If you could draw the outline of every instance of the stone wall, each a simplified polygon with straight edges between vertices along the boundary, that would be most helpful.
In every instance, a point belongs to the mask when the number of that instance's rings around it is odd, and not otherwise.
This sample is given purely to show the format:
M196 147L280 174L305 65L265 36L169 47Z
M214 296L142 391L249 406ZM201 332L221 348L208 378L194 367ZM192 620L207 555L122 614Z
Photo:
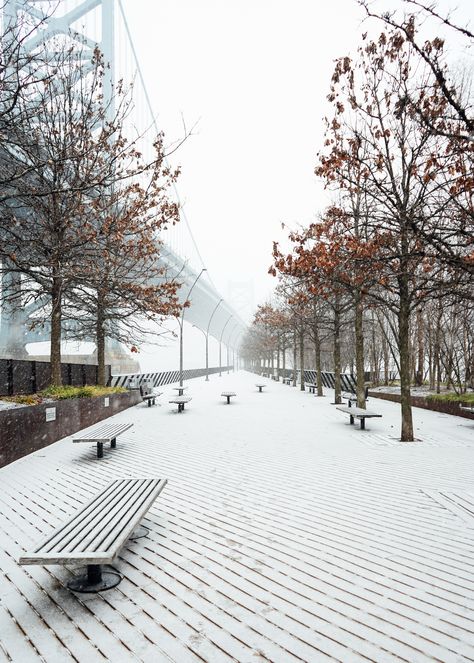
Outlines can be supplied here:
M113 415L142 401L139 391L132 391L124 394L111 394L106 397L84 398L67 399L46 404L5 409L0 411L0 468L28 454L45 447L60 439L76 432Z

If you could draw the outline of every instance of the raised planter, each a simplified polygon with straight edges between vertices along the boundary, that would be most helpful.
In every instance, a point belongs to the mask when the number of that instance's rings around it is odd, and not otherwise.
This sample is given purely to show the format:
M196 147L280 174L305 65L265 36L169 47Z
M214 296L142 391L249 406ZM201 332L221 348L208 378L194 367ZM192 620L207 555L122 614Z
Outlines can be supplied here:
M126 393L90 398L78 398L56 401L52 403L0 410L0 468L32 452L45 447L60 439L65 437L141 402L140 392L136 391L131 391Z
M452 402L431 400L421 396L411 396L411 402L412 406L462 417L474 420L474 414L460 409L458 402ZM369 398L378 398L389 401L400 403L400 396L401 395L381 392L369 391Z

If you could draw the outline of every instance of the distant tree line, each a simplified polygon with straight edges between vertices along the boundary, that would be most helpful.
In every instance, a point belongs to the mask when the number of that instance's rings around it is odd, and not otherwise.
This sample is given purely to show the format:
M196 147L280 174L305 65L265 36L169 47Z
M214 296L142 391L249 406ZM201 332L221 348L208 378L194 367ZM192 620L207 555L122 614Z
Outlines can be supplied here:
M302 367L306 360L304 347L311 345L317 371L328 364L328 347L332 349L331 369L336 373L336 402L340 402L340 385L337 378L343 368L355 371L359 407L364 407L364 372L369 369L375 383L388 381L392 366L396 369L401 389L401 441L414 440L411 404L411 386L427 383L439 392L441 383L460 392L474 387L474 205L474 121L470 78L448 63L444 39L421 39L417 22L428 18L442 23L446 31L473 48L473 33L438 12L435 5L416 0L405 0L403 4L413 12L376 14L377 3L360 2L370 19L377 19L384 26L376 40L364 35L356 57L343 56L336 62L328 97L333 113L325 120L327 132L314 171L332 194L332 203L318 214L316 221L289 234L290 252L274 242L271 272L280 279L274 302L260 307L244 344L244 353L249 361L279 361L286 348L293 347L295 367L298 351Z

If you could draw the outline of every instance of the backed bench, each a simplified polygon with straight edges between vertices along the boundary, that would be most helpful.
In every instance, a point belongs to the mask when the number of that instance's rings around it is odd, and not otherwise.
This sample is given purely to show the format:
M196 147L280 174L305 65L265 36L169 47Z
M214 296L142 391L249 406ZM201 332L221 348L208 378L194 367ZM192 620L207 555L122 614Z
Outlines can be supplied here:
M288 385L292 385L291 384L293 380L293 375L291 375L291 376L283 378L283 383Z
M221 396L225 397L227 400L227 404L230 404L230 398L236 396L236 393L234 392L227 391L221 393Z
M343 392L342 394L342 398L346 399L348 402L348 407L352 407L352 402L357 403L357 396L355 393L351 392ZM369 388L365 386L364 397L365 401L369 401L368 394Z
M152 388L140 386L140 393L143 401L146 401L148 406L155 405L156 401L155 399L160 396L162 392L153 392Z
M356 407L346 406L340 406L335 409L350 415L350 424L354 424L354 418L358 418L360 421L360 429L365 430L365 418L381 418L382 415L360 408Z
M307 385L309 392L314 394L316 393L317 385L313 383L308 383Z
M103 444L110 441L111 448L116 448L116 438L123 433L132 427L134 423L110 423L91 429L83 437L73 437L73 443L97 443L97 458L103 458Z
M190 402L192 399L192 397L181 395L173 398L174 399L169 400L169 403L176 404L178 405L178 413L184 411L185 404Z
M122 478L114 480L75 513L70 519L59 526L31 552L26 553L19 558L19 565L38 564L44 565L59 564L63 565L81 563L87 565L86 572L68 582L68 589L79 592L97 592L115 587L121 580L121 574L102 570L102 565L113 563L122 548L167 483L167 479Z

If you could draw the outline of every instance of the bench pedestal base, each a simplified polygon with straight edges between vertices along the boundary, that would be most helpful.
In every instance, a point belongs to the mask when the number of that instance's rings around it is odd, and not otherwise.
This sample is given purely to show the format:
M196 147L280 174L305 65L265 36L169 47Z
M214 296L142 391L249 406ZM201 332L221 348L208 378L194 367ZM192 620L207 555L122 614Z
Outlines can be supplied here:
M133 531L129 538L133 541L137 539L142 538L148 535L150 530L146 526L142 525L138 525Z
M68 582L67 586L70 590L81 593L95 593L116 587L120 583L122 578L118 573L110 571L103 571L101 565L88 565L85 572Z

